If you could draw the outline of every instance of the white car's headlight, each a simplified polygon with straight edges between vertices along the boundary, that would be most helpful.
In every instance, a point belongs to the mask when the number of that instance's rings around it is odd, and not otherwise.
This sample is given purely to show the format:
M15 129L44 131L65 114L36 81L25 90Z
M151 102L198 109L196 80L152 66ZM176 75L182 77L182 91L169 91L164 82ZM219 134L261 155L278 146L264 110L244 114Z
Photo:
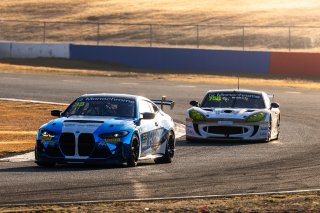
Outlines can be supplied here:
M199 112L195 110L191 110L190 112L189 110L189 116L192 120L193 121L197 122L201 121L205 121L206 119L205 115L200 112Z
M267 114L263 112L259 112L257 113L256 113L247 117L245 120L247 122L258 122L264 120L264 119L266 115Z

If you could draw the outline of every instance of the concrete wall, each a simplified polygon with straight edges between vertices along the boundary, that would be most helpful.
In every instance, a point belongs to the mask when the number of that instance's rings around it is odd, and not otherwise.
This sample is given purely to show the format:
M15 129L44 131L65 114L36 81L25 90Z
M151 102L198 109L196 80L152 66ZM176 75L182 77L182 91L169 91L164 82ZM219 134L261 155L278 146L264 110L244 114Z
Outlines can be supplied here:
M0 43L0 57L3 58L57 58L69 58L70 56L69 48L69 44L49 44L27 43ZM8 44L9 46L9 54L8 51Z
M246 73L267 74L269 70L270 52L233 51L215 50L191 49L165 48L132 47L108 46L70 45L70 58L77 60L87 60L104 61L104 62L142 69L168 70L175 71L211 73Z

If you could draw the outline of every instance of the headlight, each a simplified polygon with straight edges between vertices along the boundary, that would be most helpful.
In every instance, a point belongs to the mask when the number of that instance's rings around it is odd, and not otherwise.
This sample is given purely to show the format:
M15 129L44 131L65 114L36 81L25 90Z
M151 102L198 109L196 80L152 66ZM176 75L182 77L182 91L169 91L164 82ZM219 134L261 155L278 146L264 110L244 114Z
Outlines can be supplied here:
M41 129L40 132L40 139L43 140L52 140L52 138L54 138L56 134L55 132L49 130Z
M266 114L263 112L260 112L256 113L247 117L245 120L247 122L257 122L262 121L265 117Z
M201 113L195 110L191 110L190 112L189 110L189 115L192 120L197 122L198 121L205 121L206 119L205 115L204 115Z
M130 133L127 131L116 131L118 132L108 133L100 134L99 137L103 139L108 139L121 138L126 136Z

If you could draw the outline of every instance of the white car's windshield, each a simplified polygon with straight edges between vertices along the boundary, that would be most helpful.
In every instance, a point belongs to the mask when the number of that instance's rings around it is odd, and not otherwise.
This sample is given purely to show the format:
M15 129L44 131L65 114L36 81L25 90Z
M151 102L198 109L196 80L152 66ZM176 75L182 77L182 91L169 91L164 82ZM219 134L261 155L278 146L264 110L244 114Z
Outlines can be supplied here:
M201 105L201 107L225 108L252 108L261 109L265 108L265 104L262 95L258 94L247 93L231 92L216 92L212 93L208 93L204 99Z
M111 116L118 117L135 118L135 101L133 98L115 97L81 97L71 104L62 115L68 117L73 115L94 116Z

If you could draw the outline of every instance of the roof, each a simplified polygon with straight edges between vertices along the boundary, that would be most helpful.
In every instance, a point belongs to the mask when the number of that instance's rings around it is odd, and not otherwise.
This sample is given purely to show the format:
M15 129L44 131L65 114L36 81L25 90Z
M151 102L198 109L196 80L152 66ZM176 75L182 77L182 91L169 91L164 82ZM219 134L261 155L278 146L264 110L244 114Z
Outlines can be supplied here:
M112 93L97 93L93 94L85 94L79 97L114 97L127 98L131 98L133 99L141 97L141 96L132 95L128 94L124 94Z
M222 89L220 90L211 90L207 91L207 93L216 92L228 92L243 93L247 93L256 94L260 94L260 95L265 92L252 90L241 89L237 90L239 89Z

